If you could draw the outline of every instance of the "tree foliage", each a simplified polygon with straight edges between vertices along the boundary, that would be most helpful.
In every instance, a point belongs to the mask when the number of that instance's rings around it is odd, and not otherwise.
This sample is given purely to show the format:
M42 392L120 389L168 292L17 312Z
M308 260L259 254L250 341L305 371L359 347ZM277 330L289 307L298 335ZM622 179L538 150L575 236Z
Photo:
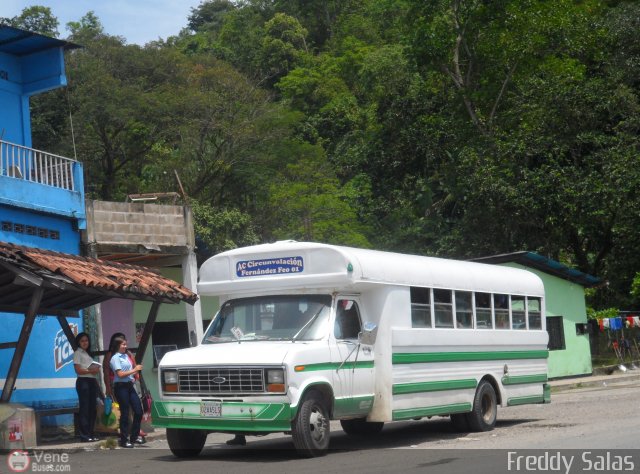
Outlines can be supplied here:
M51 8L43 6L34 5L29 7L24 8L20 15L10 18L4 18L0 17L0 23L4 23L14 27L32 31L47 36L58 37L59 33L58 29L59 23L58 19L53 14Z
M522 250L535 251L607 280L610 285L589 293L591 302L601 308L638 304L640 202L640 35L640 3L627 1L521 0L303 0L206 0L192 10L180 35L139 48L107 33L92 12L67 26L73 39L86 47L67 55L70 88L34 99L34 141L52 151L71 154L68 107L73 119L78 155L85 163L89 194L104 199L119 199L129 192L174 190L176 170L188 195L195 199L196 229L202 246L212 252L260 241L295 238L462 258ZM11 20L52 32L51 12L40 6Z

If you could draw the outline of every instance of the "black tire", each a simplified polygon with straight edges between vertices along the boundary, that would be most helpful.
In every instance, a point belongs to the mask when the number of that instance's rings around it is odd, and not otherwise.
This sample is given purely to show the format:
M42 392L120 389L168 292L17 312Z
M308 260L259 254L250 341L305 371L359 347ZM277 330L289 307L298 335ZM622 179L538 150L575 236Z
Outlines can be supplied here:
M471 431L478 432L490 431L494 428L497 417L497 399L495 391L492 385L486 381L481 381L476 391L472 411L467 414L467 420Z
M182 458L195 457L199 455L203 448L206 441L207 433L208 432L200 430L184 429L166 428L166 435L169 447L172 453L177 457Z
M292 436L295 447L300 455L308 458L321 456L326 454L329 445L330 437L330 421L327 408L320 393L316 391L310 391L301 403L296 416L292 423Z
M453 428L457 432L463 433L467 433L471 431L469 426L468 419L468 413L462 414L452 414L450 415Z
M366 418L359 418L355 419L339 420L344 432L349 435L354 435L358 436L367 435L376 435L383 429L384 423L382 422L370 422L366 421Z

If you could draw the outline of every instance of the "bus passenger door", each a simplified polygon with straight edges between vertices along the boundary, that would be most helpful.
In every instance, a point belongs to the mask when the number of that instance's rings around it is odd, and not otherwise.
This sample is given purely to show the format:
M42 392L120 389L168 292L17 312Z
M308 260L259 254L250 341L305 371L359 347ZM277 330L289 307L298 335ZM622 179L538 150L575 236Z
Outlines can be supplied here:
M334 382L340 393L335 394L335 404L334 411L336 417L345 416L366 416L372 407L374 390L374 370L373 366L374 354L372 346L358 344L358 335L362 329L362 320L361 307L355 297L337 297L333 335L335 342L335 350L332 350L332 360L334 368Z

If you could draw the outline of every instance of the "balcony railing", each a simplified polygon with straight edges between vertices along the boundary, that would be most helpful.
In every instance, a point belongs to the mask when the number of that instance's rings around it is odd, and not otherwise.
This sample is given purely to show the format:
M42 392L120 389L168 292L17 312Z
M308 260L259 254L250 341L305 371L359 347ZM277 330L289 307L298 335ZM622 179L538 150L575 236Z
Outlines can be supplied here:
M73 168L77 161L64 157L0 140L0 175L38 183L76 192Z

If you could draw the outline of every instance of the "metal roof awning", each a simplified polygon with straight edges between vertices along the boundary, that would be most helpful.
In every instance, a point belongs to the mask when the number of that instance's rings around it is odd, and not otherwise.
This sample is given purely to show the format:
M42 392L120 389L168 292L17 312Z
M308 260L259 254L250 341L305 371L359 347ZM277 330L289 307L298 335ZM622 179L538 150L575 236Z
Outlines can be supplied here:
M76 349L74 336L65 317L78 317L79 310L113 298L125 298L153 302L136 355L136 360L142 360L161 303L174 303L185 302L193 305L198 299L197 295L178 283L162 276L151 269L125 264L0 242L0 312L25 314L25 319L18 341L0 344L0 349L15 348L2 394L1 402L9 401L36 316L56 316L72 347Z
M65 49L71 49L80 48L81 46L67 41L61 40L7 25L0 24L0 52L11 54L17 56L22 56L52 48L61 47Z
M494 264L507 263L512 262L538 269L544 272L578 284L586 288L595 287L605 283L602 279L569 267L561 263L533 252L525 251L490 256L472 259L471 261Z

